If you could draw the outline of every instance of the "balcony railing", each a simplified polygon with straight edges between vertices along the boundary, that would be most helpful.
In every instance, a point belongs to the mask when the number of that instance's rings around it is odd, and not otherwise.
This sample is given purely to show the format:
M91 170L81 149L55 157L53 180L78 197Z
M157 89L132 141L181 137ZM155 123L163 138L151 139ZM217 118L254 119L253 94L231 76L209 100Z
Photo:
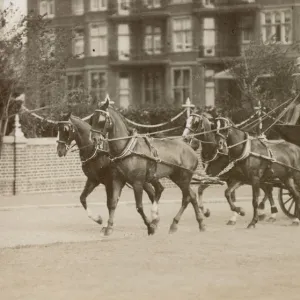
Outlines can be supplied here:
M161 1L153 0L134 0L120 1L116 0L116 2L111 4L109 10L111 17L119 17L149 15L159 16L160 15L169 15L165 9L167 6L167 0L159 0Z
M205 2L206 1L198 0L194 0L194 8L200 12L203 11L212 11L217 10L215 11L222 10L233 10L246 9L256 8L260 7L256 0L213 0Z
M207 58L209 59L231 57L237 57L242 55L243 51L243 46L241 45L227 46L221 46L215 45L217 46L200 46L199 49L199 58Z
M164 48L160 49L147 49L149 50L142 49L120 50L110 51L109 58L110 62L113 63L131 64L132 63L150 63L148 64L157 63L161 64L169 62L168 61L168 55Z

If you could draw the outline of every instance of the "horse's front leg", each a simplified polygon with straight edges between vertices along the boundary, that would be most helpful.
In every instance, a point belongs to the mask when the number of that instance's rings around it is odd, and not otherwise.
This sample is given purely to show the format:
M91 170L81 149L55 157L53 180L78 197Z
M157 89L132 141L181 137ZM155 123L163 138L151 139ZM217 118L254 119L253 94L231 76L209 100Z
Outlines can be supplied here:
M95 189L95 187L99 185L99 182L97 181L93 181L89 179L87 179L84 189L81 194L80 197L80 201L85 210L87 211L88 217L97 223L101 225L102 223L102 219L100 215L93 215L93 213L89 207L87 207L87 204L86 199L91 192Z
M225 196L230 207L231 211L235 212L233 214L233 215L227 223L227 225L234 225L236 224L237 216L238 215L244 216L245 214L244 210L240 207L237 207L235 204L236 198L235 200L235 195L234 191L243 184L241 181L234 179L226 182L228 186L227 189L225 191ZM234 202L233 200L234 198Z
M134 192L136 205L137 212L140 214L144 222L144 223L147 227L148 231L148 235L153 235L155 232L155 226L153 226L147 217L144 212L142 198L143 194L143 190L144 184L140 182L135 182L133 185Z
M209 184L200 184L198 188L198 204L199 208L203 213L205 217L209 217L210 215L210 210L208 209L204 209L203 200L203 194L204 190L208 188L209 186Z
M106 191L107 197L107 206L109 213L109 217L107 225L107 227L103 227L102 231L106 236L110 235L113 231L114 219L115 211L123 188L125 184L125 181L119 178L113 178L113 179L105 184Z
M260 180L259 176L255 175L252 179L252 199L253 213L253 217L247 228L255 228L255 226L259 219L258 214L258 206L260 190Z
M159 181L154 181L150 183L144 183L143 187L152 203L151 213L152 217L151 225L154 229L155 230L160 220L158 208L158 203L160 199L161 194L164 188L163 187ZM153 185L155 189L154 191L152 185Z

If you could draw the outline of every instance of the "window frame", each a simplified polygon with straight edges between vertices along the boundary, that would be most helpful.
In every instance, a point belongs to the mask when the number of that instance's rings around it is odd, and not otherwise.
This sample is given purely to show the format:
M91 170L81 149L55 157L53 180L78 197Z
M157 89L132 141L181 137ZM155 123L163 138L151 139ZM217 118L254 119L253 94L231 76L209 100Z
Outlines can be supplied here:
M260 19L261 33L263 42L267 44L273 42L285 45L291 45L293 42L293 34L294 36L293 27L293 10L289 7L281 8L283 7L279 8L265 9L260 12ZM276 36L276 13L280 13L280 23L277 24L280 25L280 32L281 40L279 41L276 40L274 41L267 40L267 28L270 27L271 29L272 37ZM290 27L290 41L286 42L284 33L286 33L285 28L288 24ZM271 24L266 24L266 16L267 12L271 14ZM290 17L290 21L289 22L285 22L285 12L289 12Z
M106 23L100 22L89 23L89 55L90 57L107 56L108 54L108 27ZM99 43L101 41L102 37L105 42L105 49L102 53L99 45L99 55L95 52L95 54L94 54L92 45L93 43L93 39L99 39ZM100 26L101 27L105 28L105 35L101 35L101 33L98 35L92 36L92 30L93 26L98 27L98 31ZM100 45L101 43L98 44Z
M90 6L89 4L90 11L94 12L101 11L107 11L108 7L108 0L94 0L90 0ZM97 4L97 9L94 5L93 7L93 3L96 3L93 1L97 1L98 5ZM103 6L101 6L98 4L102 2L103 1L105 2L105 5Z
M188 70L189 72L190 77L189 88L189 97L191 97L192 93L192 86L193 88L192 81L192 68L190 67L174 67L172 68L171 69L171 82L172 96L174 101L176 100L175 98L175 94L174 92L176 88L175 89L174 81L175 77L174 75L175 71L181 70L179 71L183 72L184 70ZM182 103L180 104L184 104L186 100L186 99L182 99ZM185 87L183 86L179 87L182 89ZM183 98L183 94L182 97Z
M191 16L187 15L188 16L184 16L176 17L172 18L172 48L173 52L191 52L193 49L193 20ZM176 20L177 21L183 21L187 19L190 23L190 27L189 29L185 29L177 30L174 29ZM184 42L182 43L180 48L178 48L179 43L176 42L176 33L181 33L181 37L184 41L188 36L189 33L191 41L190 44Z
M104 98L100 101L103 101L107 92L108 82L108 77L107 70L105 69L101 69L102 68L98 69L91 69L87 71L88 79L88 85L87 90L88 88L88 93L91 97L94 92L98 94L99 93L100 95L102 91L104 96ZM92 88L92 79L91 75L94 73L103 73L104 75L105 82L105 86L102 88Z
M55 0L39 0L39 7L38 5L39 10L39 14L42 15L41 10L41 4L44 2L47 6L45 18L50 19L55 17ZM50 7L51 4L53 7L53 14L49 14L48 12Z

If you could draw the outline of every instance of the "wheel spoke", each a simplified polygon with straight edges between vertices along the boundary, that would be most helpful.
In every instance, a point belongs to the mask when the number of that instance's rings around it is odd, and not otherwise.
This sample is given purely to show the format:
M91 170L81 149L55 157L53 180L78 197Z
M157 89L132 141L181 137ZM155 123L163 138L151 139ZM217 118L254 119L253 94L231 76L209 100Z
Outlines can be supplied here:
M292 201L288 209L289 213L291 210L291 206L292 208L293 204L295 204L295 201Z
M293 197L290 197L289 199L284 202L284 205L289 202L289 201L293 199Z

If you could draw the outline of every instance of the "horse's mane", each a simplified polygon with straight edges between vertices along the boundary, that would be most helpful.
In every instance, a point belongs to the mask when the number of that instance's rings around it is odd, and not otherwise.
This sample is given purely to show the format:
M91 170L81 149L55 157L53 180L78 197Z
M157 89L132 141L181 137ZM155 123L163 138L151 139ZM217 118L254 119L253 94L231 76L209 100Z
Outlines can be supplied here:
M128 123L125 117L118 111L117 110L110 106L109 108L114 112L121 118L124 123L127 130L128 134L132 134L131 133L133 129Z
M71 114L70 119L72 118L78 121L87 127L87 129L90 129L91 128L90 124L89 124L85 121L78 117L74 115L72 115Z

